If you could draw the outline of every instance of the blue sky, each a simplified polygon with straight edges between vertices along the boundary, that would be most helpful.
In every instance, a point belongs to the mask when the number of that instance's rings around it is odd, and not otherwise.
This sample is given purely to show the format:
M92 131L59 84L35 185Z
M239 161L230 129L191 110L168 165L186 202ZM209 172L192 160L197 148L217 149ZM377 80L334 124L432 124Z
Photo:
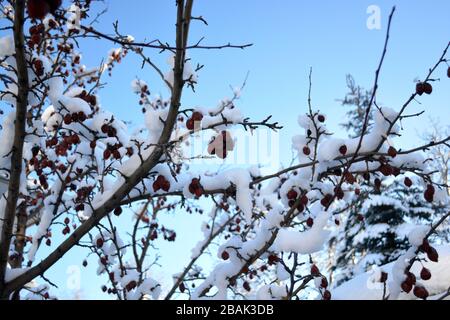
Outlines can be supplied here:
M258 120L270 114L285 127L281 134L281 158L286 164L290 159L290 137L297 133L297 116L306 111L309 67L313 67L313 105L328 115L329 127L339 134L345 135L337 125L344 120L345 111L336 100L346 94L345 75L351 73L359 84L368 88L373 85L374 73L380 58L390 10L393 5L397 5L387 56L381 73L378 100L382 105L398 109L414 90L414 79L420 79L437 60L450 38L450 2L446 0L421 1L413 0L387 1L342 1L322 0L314 1L284 0L280 1L242 0L213 1L195 0L194 15L201 15L208 21L209 27L197 22L192 28L191 43L205 36L204 44L221 44L231 42L236 44L253 43L252 47L245 50L230 49L217 51L192 50L189 54L193 62L206 65L201 71L196 93L187 90L182 102L186 106L214 106L221 98L232 95L228 85L240 85L249 71L249 77L246 88L238 105L246 115ZM111 0L96 5L100 10L106 6L109 10L95 27L104 32L112 31L112 22L118 19L121 33L132 34L137 40L158 38L163 41L174 42L174 1L160 0L133 0L127 1ZM148 67L141 70L139 59L130 55L115 69L111 78L105 78L109 85L100 92L102 105L114 112L121 118L136 124L143 123L137 100L130 90L130 82L137 76L148 83L152 92L167 96L168 92L154 73ZM443 80L434 84L434 93L411 106L410 113L427 110L420 119L409 119L401 141L405 147L417 145L418 133L426 130L429 116L440 118L441 124L450 125L450 97L449 82L445 77L445 69L441 67L436 75ZM162 245L162 254L167 256L164 276L178 271L187 262L191 245L199 238L195 232L184 235L180 231L178 244ZM67 266L81 264L85 250L76 249L75 253L64 258L46 275L60 285L60 289L68 298L72 293L66 290ZM89 40L82 51L86 65L98 64L113 45L102 40ZM99 289L101 282L92 266L81 273L82 296L89 298L104 298ZM200 230L199 220L181 213L163 220L168 225L194 230ZM380 30L369 30L366 26L368 5L380 6L382 23ZM167 54L149 51L149 55L166 70Z

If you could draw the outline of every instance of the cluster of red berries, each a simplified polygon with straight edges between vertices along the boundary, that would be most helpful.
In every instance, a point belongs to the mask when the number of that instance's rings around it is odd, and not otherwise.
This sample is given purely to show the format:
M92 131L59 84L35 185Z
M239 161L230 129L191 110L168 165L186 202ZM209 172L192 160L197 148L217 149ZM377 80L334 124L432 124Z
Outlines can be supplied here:
M44 68L42 60L38 59L34 59L32 63L33 67L33 69L36 75L40 77L44 75Z
M162 190L166 192L169 191L170 187L170 183L163 175L159 175L156 179L153 184L153 188L154 192L156 192L161 189Z
M108 137L115 137L117 134L117 130L112 126L108 124L103 124L101 127L101 129L102 133L107 134Z
M435 189L433 185L432 184L428 184L426 190L424 192L424 196L425 200L431 203L432 202L433 202L435 191Z
M402 290L408 293L412 290L414 286L413 294L417 297L421 299L426 299L429 295L427 289L422 285L416 283L416 278L414 274L408 271L404 280L401 285ZM428 259L434 262L438 262L438 254L435 248L430 245L427 239L424 239L422 243L419 247L419 251L423 252L427 254ZM429 269L422 267L420 274L420 278L425 281L429 280L431 277L431 273Z
M424 93L429 95L430 94L431 94L433 90L432 85L428 82L418 82L416 85L416 94L420 95L420 96L424 94Z
M200 179L196 178L193 178L188 188L190 193L195 195L198 198L203 195L204 191L203 187L200 182Z
M62 4L62 0L28 0L27 4L27 8L28 12L30 18L35 19L43 19L49 13L50 13L54 14Z
M57 47L59 51L64 53L69 54L72 52L73 48L73 44L71 43L59 43L57 46ZM63 61L62 65L65 66L66 66L66 63Z
M298 194L296 190L292 189L287 193L288 204L290 208L294 207L295 204L297 200ZM299 203L297 206L297 210L300 212L302 212L305 208L307 205L309 200L307 196L306 195L302 195Z
M79 122L81 123L85 121L86 121L87 117L85 113L83 111L79 111L79 112L72 113L70 114L66 114L63 119L64 123L67 125L69 125L74 122L75 123Z
M92 106L96 106L97 104L97 99L95 95L91 94L90 94L85 90L83 90L77 97L83 100ZM79 60L79 56L77 56L78 58ZM76 61L75 59L74 61Z
M422 245L419 246L419 251L426 253L429 260L433 262L438 262L439 258L438 252L437 252L435 248L430 245L427 239L424 239Z
M84 209L84 205L83 203L89 195L93 189L93 187L91 186L85 186L80 188L76 191L77 197L75 198L75 202L78 204L75 206L75 210L78 211L83 211Z
M311 276L316 277L321 277L320 287L323 300L330 300L331 298L331 293L327 288L329 284L327 278L321 274L321 273L317 265L313 264L310 269L310 272Z
M167 229L163 226L162 225L161 231L163 234L163 238L168 241L171 242L175 241L176 237L176 232L172 230Z
M186 128L189 130L194 130L196 127L196 123L198 124L202 121L203 117L203 114L197 111L195 111L194 113L193 111L191 118L189 118L186 122Z
M116 143L118 144L110 145L112 144L107 144L107 148L104 150L103 155L104 160L108 160L111 156L115 159L117 160L121 159L122 156L119 150L122 146L120 143Z
M410 272L406 272L406 279L402 282L401 287L404 292L409 293L413 288L414 286L413 294L417 297L421 299L425 299L430 295L425 287L421 285L416 283L416 278L414 274Z
M40 44L42 38L41 35L45 30L45 26L41 23L41 24L34 25L30 27L29 31L30 35L31 36L29 41L28 44L30 48L36 45Z
M232 151L234 148L234 142L232 139L231 134L227 131L222 131L221 133L214 137L213 137L208 146L208 153L212 155L216 155L221 159L225 159L227 156L229 151Z

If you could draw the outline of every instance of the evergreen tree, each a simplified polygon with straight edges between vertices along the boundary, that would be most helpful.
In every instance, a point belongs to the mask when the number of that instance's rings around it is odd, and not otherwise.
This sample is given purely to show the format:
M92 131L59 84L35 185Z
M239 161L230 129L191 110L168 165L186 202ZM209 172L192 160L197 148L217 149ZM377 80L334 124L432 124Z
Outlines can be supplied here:
M412 178L413 184L409 187L405 186L404 177L400 176L396 178L385 178L381 176L372 176L371 181L359 179L362 195L341 210L342 220L334 235L329 242L331 257L331 270L336 286L360 273L367 271L374 265L382 265L395 260L409 248L408 234L412 227L420 223L430 223L435 213L443 210L434 206L424 200L421 180ZM357 137L361 135L363 120L370 98L371 92L355 84L353 77L348 74L347 81L349 92L341 102L343 106L351 107L347 114L349 120L341 125L349 132L350 137ZM377 178L383 181L381 188L377 192L370 185Z

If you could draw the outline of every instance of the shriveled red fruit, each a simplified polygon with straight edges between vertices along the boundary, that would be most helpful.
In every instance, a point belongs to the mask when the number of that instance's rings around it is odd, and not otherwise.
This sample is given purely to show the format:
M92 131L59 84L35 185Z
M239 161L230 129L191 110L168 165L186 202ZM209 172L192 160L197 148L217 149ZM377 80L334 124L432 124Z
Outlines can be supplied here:
M306 223L308 227L312 227L314 223L314 222L313 218L309 217L306 221Z
M102 248L104 243L104 240L102 238L98 238L96 241L96 244L97 248Z
M416 278L414 274L410 272L407 272L405 281L409 283L409 284L413 286L414 285L416 284Z
M430 248L427 252L427 255L428 259L434 262L438 262L439 258L438 252L437 252L435 248L431 247Z
M51 245L51 239L47 239L46 241L46 245L49 246Z
M322 277L321 282L321 284L320 284L322 288L327 288L328 286L328 281L326 277Z
M160 183L158 181L154 181L153 184L153 188L154 192L156 192L161 189Z
M385 176L389 176L393 174L393 172L392 167L388 164L384 164L380 166L379 171Z
M428 188L424 191L424 197L426 201L430 203L433 202L434 198L434 189Z
M186 287L184 283L182 281L179 286L180 292L182 292L183 293L186 289Z
M191 118L187 120L186 123L186 128L189 130L194 130L194 120Z
M243 288L247 291L249 291L247 292L251 291L251 288L248 282L246 280L243 284Z
M201 121L203 118L203 114L199 112L196 111L195 113L194 111L191 117L194 121Z
M101 127L101 131L104 133L108 133L109 129L109 126L107 124L103 124Z
M119 216L122 212L122 208L120 207L118 207L114 209L114 215Z
M325 122L325 116L323 115L318 115L318 121L322 123Z
M390 146L388 150L388 155L393 158L395 158L397 155L397 151L394 147Z
M85 267L89 264L88 263L85 259L82 264L84 268Z
M136 288L137 284L136 281L133 280L129 282L126 286L126 290L129 291L134 290L132 289Z
M357 216L356 216L358 221L362 222L363 220L364 222L364 216L361 214L357 214Z
M419 250L423 252L429 252L431 248L427 239L424 239L422 243L419 247Z
M269 255L268 260L269 265L272 265L278 262L279 260L278 256L274 254L270 254L272 255Z
M223 251L221 255L222 259L224 260L228 260L229 258L229 253L227 251Z
M340 145L339 152L343 155L345 155L347 152L347 147L346 145L342 145L341 147Z
M298 194L295 190L291 189L287 194L287 198L290 200L296 199L298 195Z
M331 298L331 292L329 290L325 290L323 294L323 300L330 300Z
M304 146L306 147L303 147L303 151L304 155L308 155L306 156L310 155L311 151L309 147L308 146Z
M429 294L425 287L418 285L416 287L415 285L413 292L415 296L421 299L426 299L429 295Z
M416 94L421 95L423 95L424 91L424 83L420 82L419 81L416 85Z
M428 95L432 93L433 89L432 85L430 83L426 82L423 85L424 93L428 94Z
M423 267L420 273L420 276L422 280L429 280L431 278L431 274L430 270L424 267Z
M109 149L105 149L103 153L103 156L105 160L109 159L111 155L111 151Z
M119 160L121 158L121 154L120 153L117 149L113 151L112 154L115 159Z
M412 181L409 177L405 177L404 182L405 186L409 187L408 188L412 186Z
M300 202L303 206L307 206L309 200L307 196L305 195L303 195L300 200Z
M164 180L161 185L161 189L166 192L168 192L170 188L170 182L166 180Z
M409 283L405 281L403 281L401 285L402 290L407 293L409 293L412 289L412 285Z
M385 272L381 272L380 278L380 282L383 283L385 283L386 282L388 278L388 274Z
M326 194L321 200L321 205L325 207L329 205L332 200L333 196L330 194Z
M314 263L311 267L310 271L311 275L316 276L320 276L320 272L318 267L317 267Z
M340 200L344 198L344 192L341 187L338 186L337 188L336 186L334 190L336 198Z
M28 0L27 3L27 7L28 13L30 18L35 19L42 19L48 14L50 10L50 6L46 0Z
M67 226L70 222L70 220L67 216L64 220L64 222Z
M449 77L450 79L450 65L447 70L447 77Z

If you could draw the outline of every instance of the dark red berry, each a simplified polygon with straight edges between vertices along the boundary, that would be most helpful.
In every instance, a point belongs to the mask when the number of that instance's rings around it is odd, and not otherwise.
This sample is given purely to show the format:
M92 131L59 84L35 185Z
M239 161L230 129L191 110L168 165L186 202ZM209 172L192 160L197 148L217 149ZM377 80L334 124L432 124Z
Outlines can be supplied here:
M423 267L420 273L420 276L422 280L429 280L431 278L431 274L430 270L424 267Z
M295 190L291 189L287 194L287 198L290 200L296 199L298 195L298 194Z
M104 243L104 240L102 238L98 238L96 241L96 244L97 248L102 248Z
M416 85L416 94L421 95L423 95L424 91L424 84L422 82L418 82Z
M310 156L311 151L309 147L308 146L304 146L306 147L303 147L303 153L308 156L309 154Z
M430 83L426 82L423 85L424 93L428 94L428 95L432 93L433 89L432 85Z
M434 262L438 262L439 258L439 256L435 248L431 247L430 248L427 253L427 255L428 259Z
M401 285L402 290L407 293L409 293L412 289L412 285L409 283L405 281L403 281Z
M222 259L224 260L228 260L229 258L229 253L227 251L223 251L221 255Z
M415 296L421 299L423 299L425 300L429 295L428 291L423 286L417 285L416 287L415 285L413 292Z
M343 145L339 148L339 152L343 155L345 155L347 152L347 146L345 145Z
M412 180L410 178L406 177L404 180L405 187L406 185L408 188L412 186Z
M311 267L310 271L311 275L316 276L314 277L320 276L320 272L318 267L317 267L314 263Z
M122 208L120 207L118 207L114 209L114 215L119 216L120 216L121 212L122 214Z
M393 158L395 158L397 155L397 151L394 147L390 146L388 150L388 155Z

